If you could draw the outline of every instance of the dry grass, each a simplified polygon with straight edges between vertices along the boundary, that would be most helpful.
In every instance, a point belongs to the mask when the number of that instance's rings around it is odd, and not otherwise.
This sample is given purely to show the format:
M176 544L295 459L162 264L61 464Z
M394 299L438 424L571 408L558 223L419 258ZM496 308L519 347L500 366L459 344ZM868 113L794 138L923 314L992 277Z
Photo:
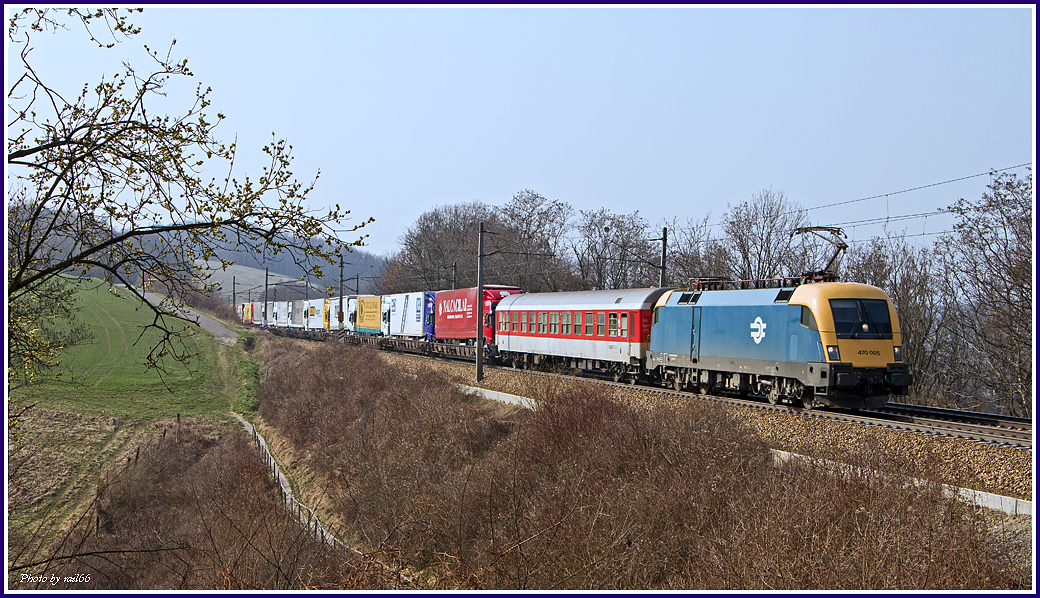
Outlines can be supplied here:
M84 415L36 407L21 415L18 437L10 440L8 455L8 567L45 551L48 545L68 529L72 517L90 502L92 489L105 464L117 458L140 431L140 427L112 417Z
M52 555L26 563L9 572L9 587L16 589L80 590L233 589L389 588L382 569L363 559L348 559L311 538L288 516L266 470L262 466L252 445L240 434L220 434L220 427L186 419L182 424L162 422L135 452L105 472L97 499Z
M259 415L278 433L274 444L309 488L305 495L318 493L338 535L366 554L358 558L318 543L287 515L274 484L243 436L202 420L160 421L133 442L101 476L99 490L75 525L66 525L54 543L20 553L8 576L12 589L386 589L403 586L427 589L745 590L952 590L1029 588L1031 573L989 549L986 520L964 504L944 499L936 487L909 487L894 476L839 475L810 463L777 469L755 431L723 410L706 410L687 403L646 409L618 402L590 385L542 381L528 391L541 401L537 412L499 406L492 409L439 373L396 371L368 348L300 345L282 338L263 342L267 368L259 393ZM64 437L72 445L113 446L104 421L96 429ZM891 465L884 447L855 455L858 466ZM929 465L905 464L900 471L925 479ZM30 486L47 484L27 468L20 473ZM15 492L16 504L24 511L32 498Z
M414 377L388 367L372 350L334 345L278 356L279 345L269 344L271 367L260 391L260 414L292 443L302 462L319 476L334 508L360 550L392 556L396 564L432 589L1008 589L1028 587L1030 573L993 560L984 546L984 524L967 506L942 499L935 488L909 488L893 478L868 476L841 479L814 467L772 468L766 447L742 424L721 411L679 406L650 410L629 408L588 386L550 383L536 390L544 406L534 414L511 412L508 419L493 417L442 375L418 371ZM857 465L869 465L890 460L881 450L859 454ZM928 472L907 471L925 479Z

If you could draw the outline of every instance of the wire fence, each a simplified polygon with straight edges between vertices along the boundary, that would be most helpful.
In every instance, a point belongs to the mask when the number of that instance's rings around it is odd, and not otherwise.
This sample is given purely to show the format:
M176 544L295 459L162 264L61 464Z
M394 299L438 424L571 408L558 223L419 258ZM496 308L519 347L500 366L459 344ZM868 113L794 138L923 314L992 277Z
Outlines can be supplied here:
M282 473L277 462L268 448L264 439L251 424L236 414L232 413L243 425L252 438L262 462L276 482L282 502L293 518L316 540L332 546L337 546L359 557L362 553L346 545L326 529L313 509L302 503L293 496L291 487L287 479Z

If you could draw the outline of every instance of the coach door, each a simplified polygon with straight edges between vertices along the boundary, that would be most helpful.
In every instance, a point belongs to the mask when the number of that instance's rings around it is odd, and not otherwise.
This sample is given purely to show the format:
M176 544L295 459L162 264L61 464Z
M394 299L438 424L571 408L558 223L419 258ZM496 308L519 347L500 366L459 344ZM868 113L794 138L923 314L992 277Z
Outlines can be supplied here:
M700 342L699 344L700 329L701 307L692 307L691 332L691 352L690 356L693 363L697 363L699 358Z

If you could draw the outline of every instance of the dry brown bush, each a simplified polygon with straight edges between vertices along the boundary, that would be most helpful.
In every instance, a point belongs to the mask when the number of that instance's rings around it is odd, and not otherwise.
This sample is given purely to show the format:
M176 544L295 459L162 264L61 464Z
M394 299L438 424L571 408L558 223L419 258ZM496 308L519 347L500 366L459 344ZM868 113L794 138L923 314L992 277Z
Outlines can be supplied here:
M327 547L309 536L288 514L268 472L264 469L252 444L242 435L208 436L193 425L171 427L128 459L105 473L97 502L52 558L24 570L49 581L37 584L11 583L17 590L32 587L53 590L259 589L356 588L383 589L391 586L382 578L382 569Z
M329 345L275 362L261 388L261 415L309 453L308 466L325 475L342 515L359 549L392 556L398 565L438 589L961 589L1020 587L1029 576L993 561L983 546L978 521L968 507L942 498L936 488L909 486L900 478L860 474L842 477L820 466L772 468L768 451L744 425L700 404L638 412L612 401L590 386L562 388L540 409L513 422L496 421L471 405L472 399L438 374L411 376L392 370L369 349ZM867 466L894 460L880 448L854 465ZM904 472L927 479L927 472L906 464Z

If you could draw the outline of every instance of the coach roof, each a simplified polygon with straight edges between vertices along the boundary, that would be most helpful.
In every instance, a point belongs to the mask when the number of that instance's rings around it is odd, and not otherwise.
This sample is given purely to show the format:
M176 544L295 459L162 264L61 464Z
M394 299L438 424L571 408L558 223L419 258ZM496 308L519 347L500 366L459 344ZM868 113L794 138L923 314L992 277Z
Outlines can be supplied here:
M658 297L670 289L664 288L643 288L635 289L542 293L514 294L504 298L498 306L497 310L540 311L620 310L650 309Z

